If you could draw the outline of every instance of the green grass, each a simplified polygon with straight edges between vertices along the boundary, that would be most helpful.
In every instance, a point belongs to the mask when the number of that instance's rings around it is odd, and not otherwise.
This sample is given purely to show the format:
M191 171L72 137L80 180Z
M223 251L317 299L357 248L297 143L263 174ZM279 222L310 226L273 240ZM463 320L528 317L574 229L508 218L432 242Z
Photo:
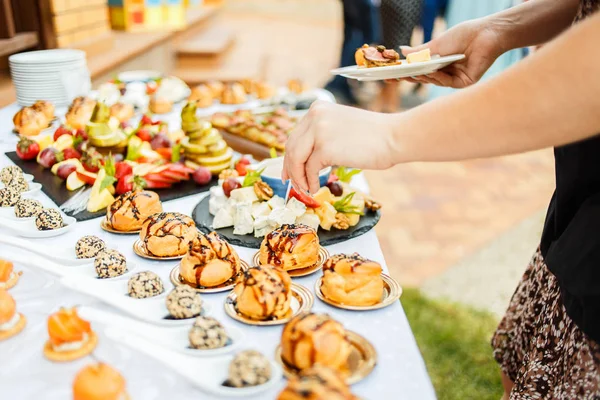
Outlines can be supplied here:
M489 343L498 321L491 314L475 310L465 306L428 299L415 289L405 289L401 299L405 311L425 361L439 400L463 400L470 399L485 400L490 399L497 400L501 398L503 392L499 369L492 355L492 350Z

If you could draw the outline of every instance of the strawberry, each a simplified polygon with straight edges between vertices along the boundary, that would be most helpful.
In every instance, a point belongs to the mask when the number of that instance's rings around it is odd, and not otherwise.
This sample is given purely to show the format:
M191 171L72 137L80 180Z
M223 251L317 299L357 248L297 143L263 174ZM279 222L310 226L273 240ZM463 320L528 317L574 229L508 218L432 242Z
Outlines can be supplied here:
M63 158L64 160L71 159L81 159L82 156L80 152L73 148L67 148L62 152L63 154Z
M148 129L147 129L141 128L143 129L139 129L136 134L140 139L144 141L149 142L152 140L152 135Z
M147 115L143 115L140 121L140 126L153 125L153 121L151 117Z
M40 147L38 143L32 140L28 139L22 136L17 145L16 150L18 157L24 160L30 160L36 158L40 151Z
M64 125L60 125L56 130L54 134L53 139L55 141L61 136L65 135L69 135L73 136L73 132L65 127Z
M115 178L119 180L124 177L132 174L133 170L132 166L127 163L123 162L116 162L115 167Z

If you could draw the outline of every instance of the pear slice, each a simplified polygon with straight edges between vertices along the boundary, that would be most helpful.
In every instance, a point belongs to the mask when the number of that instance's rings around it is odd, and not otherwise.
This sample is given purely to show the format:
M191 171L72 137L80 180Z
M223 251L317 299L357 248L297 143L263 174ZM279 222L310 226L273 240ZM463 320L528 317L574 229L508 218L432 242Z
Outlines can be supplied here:
M69 191L73 191L78 189L84 186L85 182L80 179L79 178L76 171L73 171L67 178L66 182L66 186Z
M106 177L106 173L104 169L99 169L98 176L92 188L91 194L87 206L87 210L90 212L96 212L103 209L107 207L115 201L114 197L107 188L100 191L100 187L105 177Z

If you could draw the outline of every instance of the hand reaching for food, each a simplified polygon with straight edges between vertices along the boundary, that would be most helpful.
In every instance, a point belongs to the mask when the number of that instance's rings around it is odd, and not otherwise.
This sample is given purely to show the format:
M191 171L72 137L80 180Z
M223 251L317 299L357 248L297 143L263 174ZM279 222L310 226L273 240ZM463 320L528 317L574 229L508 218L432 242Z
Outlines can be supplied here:
M390 145L392 124L389 115L318 101L313 104L309 111L292 132L286 144L286 152L282 177L285 181L289 178L296 189L313 193L317 192L320 187L318 177L320 169L334 165L345 165L363 169L386 169L393 165Z

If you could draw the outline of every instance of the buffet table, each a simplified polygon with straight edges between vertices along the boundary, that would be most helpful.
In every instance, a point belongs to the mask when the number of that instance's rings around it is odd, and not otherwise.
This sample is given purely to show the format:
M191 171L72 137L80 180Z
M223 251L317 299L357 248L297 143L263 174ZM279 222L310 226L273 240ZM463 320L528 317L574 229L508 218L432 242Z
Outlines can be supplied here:
M47 339L46 322L48 314L62 306L90 306L119 313L89 297L73 292L61 286L57 278L35 267L46 262L43 258L0 244L0 257L14 261L16 270L23 270L20 283L11 292L17 303L17 310L27 316L28 324L24 332L9 340L0 343L0 386L3 398L28 398L62 399L71 398L71 385L76 372L94 360L104 361L120 371L127 381L127 387L132 399L212 399L217 397L204 393L157 361L109 338L104 333L104 327L94 322L92 326L99 336L99 344L93 355L74 362L59 364L48 361L42 356L42 346ZM336 309L315 298L314 311L328 313L349 329L367 338L376 348L378 355L377 365L369 376L352 387L354 393L364 399L435 399L435 394L406 317L400 303L378 310L366 312L355 312ZM85 235L96 235L124 254L129 262L136 264L138 270L152 270L159 275L170 290L169 273L178 261L150 261L134 255L132 245L137 236L111 234L101 230L99 218L77 223L73 230L61 236L41 240L45 244L61 249L72 249L79 238ZM240 349L256 349L272 359L281 334L282 326L262 327L245 325L233 320L224 313L223 304L227 293L203 294L203 300L212 306L210 314L223 323L225 327L234 326L244 332L246 338ZM327 248L331 254L357 252L366 257L380 262L387 274L384 258L374 230L360 237ZM14 150L16 137L10 133L12 126L11 120L18 107L13 105L0 110L0 168L10 164L5 152ZM176 211L189 214L206 193L163 203L165 211ZM257 399L274 399L284 386L286 381L282 381L268 392L251 397ZM312 291L319 273L294 280ZM256 250L237 247L240 257L249 262ZM46 206L56 206L41 192L34 196ZM353 183L365 190L367 182L359 175ZM210 369L212 358L202 358L204 368ZM29 239L34 247L41 239ZM0 229L0 234L12 234L9 230Z

